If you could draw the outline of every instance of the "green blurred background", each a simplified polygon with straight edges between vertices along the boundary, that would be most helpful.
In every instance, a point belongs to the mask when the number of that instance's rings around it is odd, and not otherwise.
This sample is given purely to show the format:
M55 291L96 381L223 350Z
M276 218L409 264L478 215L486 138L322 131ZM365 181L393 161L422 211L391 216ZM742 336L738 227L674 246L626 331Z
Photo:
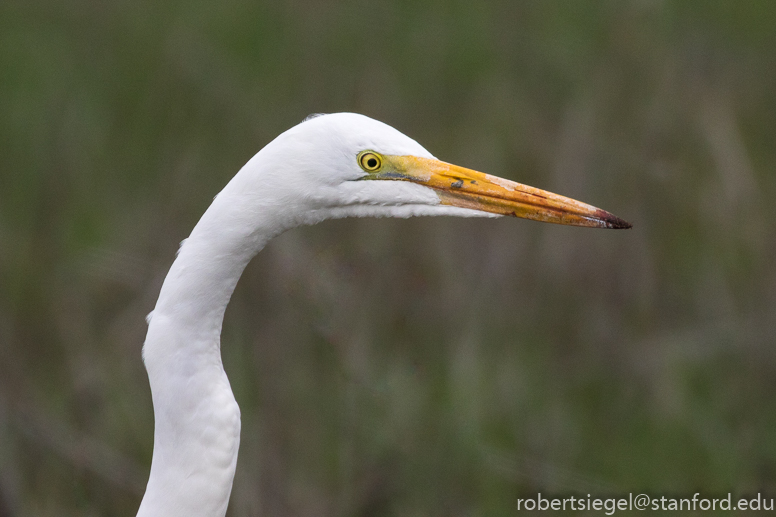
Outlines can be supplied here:
M533 2L199 1L93 1L4 0L0 5L0 516L133 516L143 492L152 453L153 411L140 353L150 310L176 250L219 189L263 145L313 112L357 111L392 124L442 159L584 200L633 222L632 231L597 231L514 220L342 220L294 230L274 240L249 266L227 311L222 343L224 362L243 415L242 443L229 516L510 516L517 497L542 495L673 494L776 494L776 2L668 1Z

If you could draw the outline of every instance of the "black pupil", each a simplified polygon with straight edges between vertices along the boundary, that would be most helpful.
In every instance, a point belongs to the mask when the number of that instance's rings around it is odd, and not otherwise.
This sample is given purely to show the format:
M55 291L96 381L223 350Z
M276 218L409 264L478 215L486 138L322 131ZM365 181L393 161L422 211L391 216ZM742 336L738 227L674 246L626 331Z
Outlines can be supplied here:
M377 166L377 160L374 158L368 158L367 163L367 165L369 168L373 168Z

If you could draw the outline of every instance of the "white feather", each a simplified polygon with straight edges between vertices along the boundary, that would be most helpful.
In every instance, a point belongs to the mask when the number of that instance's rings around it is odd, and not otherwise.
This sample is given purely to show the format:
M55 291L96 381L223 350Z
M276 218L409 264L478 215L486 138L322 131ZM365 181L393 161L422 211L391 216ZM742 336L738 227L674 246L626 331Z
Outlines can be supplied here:
M433 158L422 146L389 126L360 115L344 113L312 117L285 132L256 154L216 197L188 238L184 240L165 280L154 310L147 317L149 325L143 353L152 391L155 415L154 453L147 489L139 510L138 516L174 517L223 516L226 511L234 475L239 443L240 413L221 363L220 336L224 311L241 274L248 262L271 238L292 227L340 217L406 217L422 215L494 216L483 212L440 205L434 190L404 181L359 181L364 175L355 158L360 151L371 150L390 155L410 155Z

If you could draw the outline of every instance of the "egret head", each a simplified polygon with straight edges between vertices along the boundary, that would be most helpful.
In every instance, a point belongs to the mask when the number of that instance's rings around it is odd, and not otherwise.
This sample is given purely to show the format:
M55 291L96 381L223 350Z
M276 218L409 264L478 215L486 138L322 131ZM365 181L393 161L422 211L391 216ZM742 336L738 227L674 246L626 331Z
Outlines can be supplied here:
M567 225L608 228L630 228L630 224L605 211L569 198L493 176L440 161L414 140L385 124L365 116L351 113L338 113L312 117L282 134L259 153L265 166L262 174L271 176L275 185L284 183L290 201L295 195L304 204L309 223L324 219L351 216L372 216L407 217L415 215L452 215L468 217L495 217L507 215Z

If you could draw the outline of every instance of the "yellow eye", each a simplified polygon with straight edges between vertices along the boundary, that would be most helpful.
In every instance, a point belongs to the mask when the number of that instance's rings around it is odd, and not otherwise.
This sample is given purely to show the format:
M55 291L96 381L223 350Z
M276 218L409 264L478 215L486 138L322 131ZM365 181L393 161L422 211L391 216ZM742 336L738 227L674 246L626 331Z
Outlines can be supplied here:
M361 168L368 172L372 172L376 171L380 169L382 165L382 158L375 153L371 152L364 152L360 154L358 160Z

